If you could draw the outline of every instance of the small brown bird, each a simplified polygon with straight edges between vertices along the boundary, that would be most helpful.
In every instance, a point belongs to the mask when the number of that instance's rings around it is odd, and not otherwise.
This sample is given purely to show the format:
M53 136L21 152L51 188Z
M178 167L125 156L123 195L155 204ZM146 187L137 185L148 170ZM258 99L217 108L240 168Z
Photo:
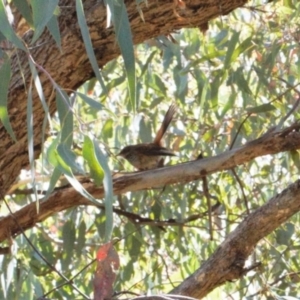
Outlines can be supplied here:
M176 107L173 103L169 108L165 116L161 126L157 133L155 138L152 143L145 143L134 145L127 146L121 150L121 152L117 155L124 158L130 162L136 169L141 170L145 170L159 167L163 167L164 156L175 156L172 150L166 148L162 146L162 139L176 111Z

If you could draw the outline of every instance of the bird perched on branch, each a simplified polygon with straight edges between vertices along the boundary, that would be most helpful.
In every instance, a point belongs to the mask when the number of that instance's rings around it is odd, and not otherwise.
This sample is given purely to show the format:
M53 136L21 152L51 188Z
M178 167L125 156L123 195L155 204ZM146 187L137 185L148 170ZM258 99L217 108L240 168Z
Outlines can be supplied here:
M157 133L155 138L152 143L143 143L135 145L131 145L124 147L118 155L124 158L138 170L144 170L151 169L163 166L164 156L175 156L173 151L162 146L162 139L176 111L176 107L173 103L169 108L165 116L161 126Z

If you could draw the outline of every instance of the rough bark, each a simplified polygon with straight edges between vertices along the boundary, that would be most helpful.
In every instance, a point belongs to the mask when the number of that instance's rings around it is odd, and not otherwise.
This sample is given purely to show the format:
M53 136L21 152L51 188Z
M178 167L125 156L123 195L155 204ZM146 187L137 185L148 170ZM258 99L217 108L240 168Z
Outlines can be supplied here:
M49 33L45 32L34 46L30 45L30 52L35 61L45 69L61 87L68 91L74 90L87 80L93 77L93 72L86 54L77 20L74 0L61 0L59 4L61 11L59 19L62 42L62 51L59 50ZM148 39L161 35L165 35L183 27L198 27L204 29L207 25L208 21L220 15L225 14L245 4L245 0L229 0L211 1L189 0L185 1L185 9L177 5L175 0L147 0L148 7L144 2L141 6L145 22L143 22L138 12L135 1L127 0L126 4L133 34L134 43L138 44ZM21 169L28 164L26 116L27 94L26 90L31 76L26 53L18 51L18 56L13 56L13 75L11 79L8 104L11 123L17 138L18 142L14 144L4 128L0 125L0 177L1 195L4 195L19 174ZM119 55L119 49L115 41L114 33L112 28L106 28L106 9L101 1L95 0L86 0L84 4L85 13L98 63L100 67ZM44 113L39 98L34 94L33 105L34 129L34 141L36 156L40 153L42 146L42 124ZM54 113L56 108L52 84L43 73L40 74L45 96L49 104L50 113ZM23 22L19 22L16 29L21 35L27 28ZM24 34L23 38L29 45L32 34L30 31ZM23 82L22 75L25 79L26 87ZM16 20L20 19L16 15Z

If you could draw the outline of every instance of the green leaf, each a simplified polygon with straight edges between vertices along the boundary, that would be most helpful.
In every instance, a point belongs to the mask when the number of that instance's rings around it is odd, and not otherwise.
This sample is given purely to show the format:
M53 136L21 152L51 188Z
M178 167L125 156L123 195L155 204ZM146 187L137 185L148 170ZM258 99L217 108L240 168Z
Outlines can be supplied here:
M255 46L252 43L252 41L253 37L251 36L245 40L239 45L235 48L230 59L230 64L231 64L243 53L247 50L249 50Z
M85 135L84 137L83 152L83 156L84 158L87 162L90 169L90 174L93 179L94 179L95 183L97 186L101 186L104 178L104 172L96 156L96 155L93 142L89 137Z
M16 6L22 15L28 23L29 25L33 27L33 23L32 12L30 7L27 1L21 0L13 0L14 5Z
M43 201L47 200L51 194L60 178L61 178L62 174L62 173L59 168L55 168L52 173L49 184L49 186L44 197L43 196Z
M56 157L56 150L58 145L60 141L60 136L57 136L52 142L49 147L47 151L47 158L50 164L52 164L52 166L57 167L58 163Z
M6 39L13 43L16 47L25 51L27 51L27 50L24 45L20 39L16 34L13 29L11 24L10 24L8 19L7 16L5 6L3 2L4 1L0 1L0 32L4 35Z
M108 119L105 123L102 130L102 134L103 136L106 140L113 137L113 125L114 123L112 119Z
M64 259L62 260L63 264L63 269L65 270L69 269L71 261L75 243L76 236L76 232L74 222L71 220L67 220L63 227L62 233L63 245L63 257Z
M47 191L44 199L47 199L55 187L56 183L62 178L61 175L63 174L67 175L65 176L72 185L74 184L76 187L75 189L83 196L94 203L99 204L88 192L84 190L84 189L74 176L71 168L69 165L70 161L73 159L69 157L73 155L73 154L69 149L67 145L63 144L63 147L60 143L60 137L58 136L51 144L48 149L47 154L47 158L50 164L54 166L55 168L52 174L49 187ZM69 150L72 154L68 155L66 152L68 153ZM58 151L58 146L60 148ZM77 169L77 165L75 168Z
M253 37L251 36L246 39L239 45L237 47L234 52L233 57L236 58L241 54L247 51L251 51L249 50L255 47L253 43Z
M27 125L28 145L28 152L31 175L31 178L32 188L34 192L36 201L36 208L38 212L39 210L39 203L37 191L37 188L35 172L35 166L34 145L34 135L33 114L33 109L32 86L32 82L30 82L27 99Z
M79 256L82 254L82 250L84 249L86 240L86 223L83 221L81 221L81 222L78 229L78 234L77 243L75 248L76 252L76 255Z
M93 203L93 204L98 205L99 205L99 201L98 201L90 194L85 190L81 184L73 175L71 176L67 174L65 174L65 176L70 183L76 191L82 195L84 197Z
M70 149L66 144L62 143L57 146L57 151L60 157L63 158L64 162L66 162L69 167L75 172L82 174L85 174L84 170L81 167L77 162L76 164L76 156Z
M128 250L130 257L134 259L134 260L138 258L141 252L141 248L143 245L140 240L141 239L136 238L136 235L134 235L131 240L131 243L127 245L129 249Z
M218 99L219 89L223 81L224 77L225 76L218 76L217 78L216 76L211 84L211 89L209 93L207 95L206 101L211 102L211 106L214 107L218 105Z
M49 109L47 104L46 101L43 91L42 85L35 66L31 59L30 61L29 59L29 63L32 76L34 81L35 87L42 104L44 110L46 115L49 115Z
M73 140L73 111L72 113L73 105L69 97L64 90L63 90L58 87L59 90L57 90L56 97L56 101L59 118L61 126L61 142L66 144L69 147L71 147Z
M145 63L143 63L141 70L140 78L141 76L141 79L144 75L144 74L147 70L149 66L149 65L152 61L154 57L158 52L156 49L155 51L151 52L151 53L148 57Z
M234 72L232 72L231 76L234 77L234 81L235 81L240 91L242 91L250 95L252 95L252 92L249 86L249 82L245 79L242 66Z
M284 0L283 3L283 5L288 7L289 8L293 9L293 10L297 9L292 0Z
M137 107L136 90L136 82L135 61L133 43L132 35L131 31L130 24L127 12L126 7L123 0L117 0L113 1L108 1L107 3L110 9L113 19L116 34L116 38L122 54L123 58L128 81L129 91L132 109L135 111Z
M291 150L289 153L292 160L294 164L299 171L300 168L300 155L298 151L296 150Z
M229 96L228 100L224 106L223 107L220 117L223 118L224 116L229 110L233 108L237 97L237 93L233 91L232 91Z
M59 151L58 153L57 148L54 152L54 156L56 160L55 165L61 172L70 177L74 177L72 171L71 167L68 165L68 161L64 161L65 157L61 157Z
M105 227L105 241L107 242L111 240L114 222L113 221L113 203L114 199L113 194L113 187L112 178L107 158L102 152L98 144L94 139L93 143L97 159L100 163L104 171L104 176L103 185L105 193L105 214L106 218Z
M62 172L65 176L65 177L77 192L90 201L95 204L98 205L99 203L91 194L87 192L81 184L74 175L73 176L72 170L68 164L68 163L69 162L64 160L65 157L61 157L56 149L55 151L54 149L52 159L54 162L54 164L58 170Z
M78 21L82 36L86 50L89 59L93 70L101 86L103 91L107 94L107 90L104 83L102 76L99 70L98 64L95 56L91 40L88 27L86 21L83 9L82 1L80 0L76 0L76 9Z
M49 21L47 25L47 28L53 37L56 43L60 50L62 50L61 47L61 38L59 26L58 21L58 17L55 15L53 15Z
M47 190L44 198L42 199L44 200L48 199L55 187L57 183L60 179L62 174L62 171L58 168L58 164L56 156L56 149L58 144L59 144L60 139L59 135L57 138L53 140L49 147L47 151L47 158L50 164L55 167L55 168L52 173L49 184L48 190Z
M97 78L95 77L91 78L90 80L88 80L87 84L85 84L86 89L85 90L86 94L92 93L94 90L97 82Z
M126 77L125 73L124 76L122 73L122 75L109 81L107 84L107 89L110 90L113 88L114 88L120 85L125 81ZM103 93L100 94L103 95Z
M47 133L46 131L47 129L48 121L48 117L50 121L50 116L49 109L48 104L47 106L45 95L44 96L42 85L37 71L35 65L31 59L29 59L29 63L32 76L34 81L35 87L42 104L45 114L43 121L42 130L42 142L43 146L45 142L45 137ZM42 152L42 157L44 156L44 152Z
M175 83L177 87L175 94L176 98L180 99L182 103L185 103L185 97L187 93L188 89L188 77L185 73L181 73L181 68L177 67L176 66L173 70L174 77Z
M155 86L158 92L164 94L162 95L166 95L167 88L166 87L160 76L159 76L156 74L154 74L153 77Z
M139 125L139 134L142 143L149 143L152 139L152 130L151 125L153 125L153 121L151 119L151 122L143 117L142 117L140 122Z
M11 63L9 59L5 59L0 69L0 96L1 94L0 101L0 119L3 125L13 140L16 142L17 140L10 123L9 118L7 106L7 97L11 74Z
M254 107L248 108L246 109L248 113L263 113L277 109L276 108L276 107L269 103L265 104L264 104Z
M279 52L283 46L283 45L279 43L272 46L270 53L269 51L268 54L264 62L263 63L264 70L264 74L266 74L266 78L270 78L271 77L270 75L276 63L276 61Z
M35 181L36 176L35 175L35 167L34 146L34 141L33 120L33 109L32 88L32 82L31 82L28 90L27 103L27 125L28 145L28 152L30 167L31 171L32 185L36 198L37 199L38 199ZM37 200L37 210L39 206L39 203Z
M90 97L82 93L78 92L76 92L77 96L78 96L92 108L96 110L97 111L99 111L104 109L104 107L101 103L96 101Z
M229 36L229 30L227 29L224 29L220 30L218 34L212 39L212 43L215 47L216 45L220 47L221 46L225 44L228 40Z
M294 224L290 223L288 223L276 231L276 240L278 244L285 245L289 245L291 241L291 238L295 231L295 227Z
M229 43L225 59L224 64L224 68L225 70L229 68L231 63L235 58L233 55L234 53L234 51L239 40L240 32L234 32L231 39L228 43Z
M40 36L43 32L46 26L50 20L53 16L55 11L58 4L58 0L31 0L31 4L33 15L33 22L35 30L34 33L31 44L32 43L34 43Z

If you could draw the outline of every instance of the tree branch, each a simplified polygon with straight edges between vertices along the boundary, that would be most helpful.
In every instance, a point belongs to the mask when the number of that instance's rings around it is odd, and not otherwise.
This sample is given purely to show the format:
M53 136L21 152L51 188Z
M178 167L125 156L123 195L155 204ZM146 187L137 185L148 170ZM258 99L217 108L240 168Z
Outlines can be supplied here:
M181 284L170 293L177 294L187 295L198 299L202 298L215 288L221 285L227 281L231 281L242 277L245 273L244 265L247 258L252 252L257 243L263 238L269 234L300 210L300 180L298 180L280 193L272 198L264 205L246 217L244 221L231 233L228 236L215 252L195 273L191 275Z
M300 123L296 123L291 126L279 132L271 132L264 135L260 138L250 142L243 146L223 153L214 157L193 161L173 166L140 172L126 173L120 173L113 179L114 193L115 195L152 188L159 188L166 185L191 182L213 173L229 170L239 165L247 163L257 157L291 150L300 149L300 133L296 131L300 128ZM48 200L40 202L38 213L34 202L17 211L14 216L18 221L20 226L25 230L33 227L36 223L41 222L48 217L66 209L80 205L93 205L91 202L84 198L71 187L69 186L56 189ZM6 238L20 234L20 230L14 220L11 216L7 216L0 220L0 242L4 241ZM82 184L86 190L96 198L100 199L104 197L104 191L102 187L98 188L91 182L86 182Z
M75 4L73 0L59 0L60 12L59 23L61 38L61 51L47 30L35 44L31 46L32 31L28 30L28 26L24 26L24 22L20 22L20 15L15 13L16 33L23 37L24 41L29 47L30 54L34 60L48 72L56 83L69 93L77 88L86 81L95 76L85 50L76 15ZM125 1L131 26L134 44L138 44L155 37L162 35L167 35L180 28L206 28L209 21L223 14L227 14L238 7L243 6L247 0L230 1L224 0L208 3L202 0L195 0L185 1L185 9L176 6L176 0L151 0L138 4L143 14L143 20L141 17L136 6L136 1ZM12 58L12 74L8 102L10 120L18 141L14 143L1 123L0 125L0 193L4 195L19 174L21 169L28 165L27 141L26 115L27 99L27 88L31 79L31 73L28 62L28 54L20 50ZM84 11L98 64L101 67L111 60L117 57L120 53L118 46L116 45L113 27L106 28L106 8L102 1L94 0L84 1ZM45 113L36 91L33 92L34 142L37 158L40 153L42 138L42 125ZM49 106L49 113L52 114L56 111L55 95L52 84L44 73L39 72L44 94Z

